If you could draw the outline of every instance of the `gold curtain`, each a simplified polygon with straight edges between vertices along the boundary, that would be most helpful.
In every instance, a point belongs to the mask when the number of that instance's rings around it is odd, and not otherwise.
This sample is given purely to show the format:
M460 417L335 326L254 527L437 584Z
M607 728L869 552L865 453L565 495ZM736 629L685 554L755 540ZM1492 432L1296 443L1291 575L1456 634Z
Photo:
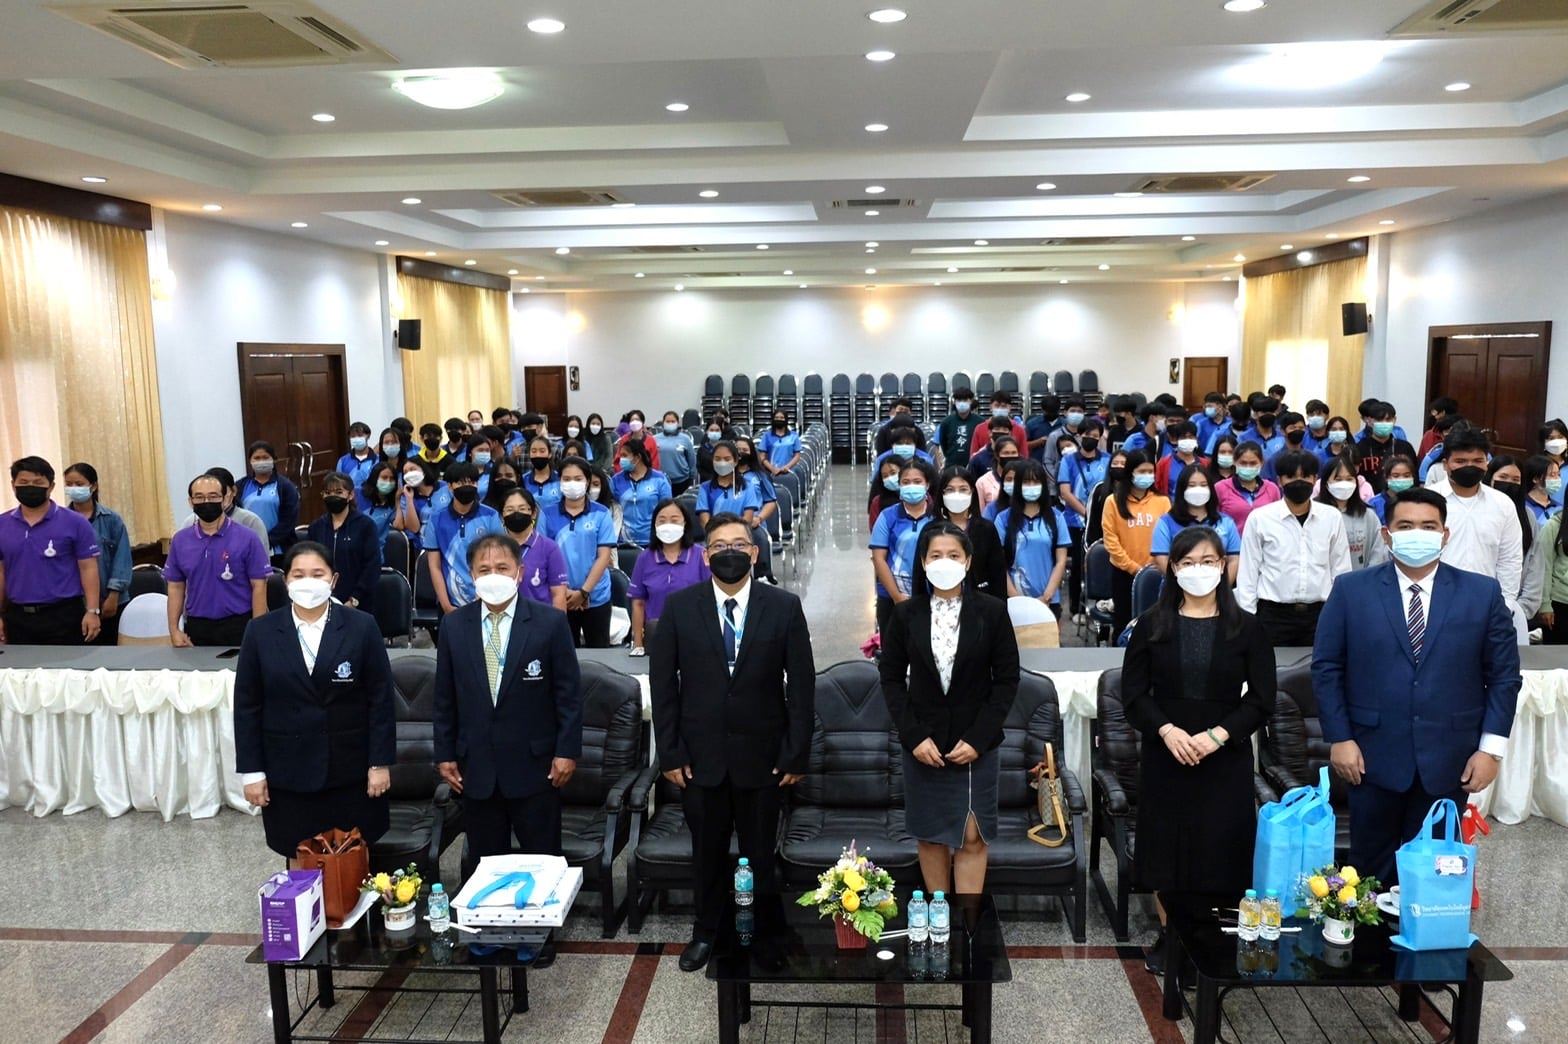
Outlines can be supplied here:
M1365 301L1366 257L1358 257L1245 280L1242 367L1242 390L1244 394L1281 382L1287 387L1290 403L1299 410L1309 398L1323 398L1334 413L1354 418L1354 409L1362 398L1362 370L1366 335L1342 336L1341 303Z
M60 485L65 467L81 459L98 470L101 502L122 514L134 544L161 540L173 529L167 498L147 246L145 232L0 206L0 455L6 464L23 455L40 455L54 464ZM12 506L9 482L0 504Z
M416 425L431 422L441 425L448 416L464 417L470 409L479 409L488 417L494 406L512 401L509 326L509 295L505 292L399 274L400 317L422 320L420 351L402 352L405 413Z

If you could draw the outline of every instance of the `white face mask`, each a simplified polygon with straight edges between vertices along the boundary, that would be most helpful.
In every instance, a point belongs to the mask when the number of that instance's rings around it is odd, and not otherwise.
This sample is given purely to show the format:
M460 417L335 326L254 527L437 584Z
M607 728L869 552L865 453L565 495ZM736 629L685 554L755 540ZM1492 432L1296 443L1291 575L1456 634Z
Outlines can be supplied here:
M662 544L679 544L686 531L685 526L681 524L668 523L655 526L655 535Z
M581 427L574 425L567 427L566 431L568 436L575 439L580 433Z
M969 510L973 505L972 492L958 491L951 491L943 494L943 503L947 511L951 513L959 513Z
M1195 452L1197 448L1197 443L1196 439L1188 438L1182 438L1177 441L1177 447L1180 452L1190 454Z
M588 484L581 480L567 480L561 482L560 486L563 497L569 500L581 500L586 493Z
M1186 503L1193 507L1204 507L1210 502L1211 492L1207 486L1190 486L1183 492L1183 497Z
M1328 488L1330 495L1339 500L1348 500L1357 492L1357 483L1353 481L1335 481L1328 484Z
M292 602L303 609L314 609L327 602L331 595L331 585L328 580L319 578L302 578L287 583L287 592Z
M474 583L476 594L483 602L493 605L503 605L516 596L518 589L517 578L500 574L492 573L475 578Z
M925 567L926 576L934 589L940 591L950 590L958 587L963 581L967 573L967 566L960 561L944 558L927 563Z
M1216 566L1195 565L1188 567L1176 573L1177 582L1184 592L1199 597L1207 596L1216 589L1223 575L1223 570Z
M1568 448L1568 439L1558 438L1545 440L1544 445L1546 452L1555 456L1563 454Z

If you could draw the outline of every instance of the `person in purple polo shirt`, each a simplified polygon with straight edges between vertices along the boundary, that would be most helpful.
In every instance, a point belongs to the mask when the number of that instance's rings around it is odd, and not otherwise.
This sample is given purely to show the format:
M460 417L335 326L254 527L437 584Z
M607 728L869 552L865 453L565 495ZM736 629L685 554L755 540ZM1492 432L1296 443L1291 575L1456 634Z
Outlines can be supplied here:
M13 462L10 469L13 491L19 506L0 517L0 643L51 645L77 645L95 640L100 631L99 545L91 523L84 516L50 502L56 472L43 457L26 456Z
M163 573L168 585L168 622L172 644L177 647L202 646L240 647L248 622L267 613L266 582L272 573L267 549L251 530L226 517L223 512L224 491L219 479L203 474L190 481L187 494L198 522L175 532Z
M628 587L628 594L632 601L631 621L633 642L629 655L636 657L644 656L646 643L663 611L665 600L672 593L712 578L699 541L700 530L693 511L687 504L667 497L656 506L652 522L652 537L648 546L636 559Z
M519 487L509 492L501 505L502 524L507 533L520 546L519 587L523 595L531 600L565 612L569 577L565 558L558 544L543 534L538 525L539 505L533 493L525 487Z

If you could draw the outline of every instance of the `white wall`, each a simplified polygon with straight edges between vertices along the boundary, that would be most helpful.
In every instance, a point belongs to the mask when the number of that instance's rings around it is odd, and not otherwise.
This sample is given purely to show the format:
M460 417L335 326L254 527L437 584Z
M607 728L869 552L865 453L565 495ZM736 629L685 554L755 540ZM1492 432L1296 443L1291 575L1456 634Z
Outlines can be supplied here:
M1568 270L1568 192L1493 210L1469 218L1383 237L1388 253L1386 315L1372 317L1385 328L1371 341L1364 373L1366 392L1393 402L1408 430L1419 430L1426 389L1429 327L1438 325L1551 320L1556 335L1548 370L1547 417L1568 411L1568 298L1563 277Z
M1103 391L1181 392L1168 381L1168 359L1191 355L1229 356L1233 384L1239 377L1239 328L1234 283L1149 283L1058 286L997 286L885 289L748 290L514 295L513 360L520 383L523 366L564 363L580 367L581 391L569 393L573 412L617 415L635 406L651 413L697 405L705 375L819 373L828 381L835 373L969 372L1015 370L1025 383L1031 371L1096 369Z
M236 344L242 342L345 344L350 415L378 429L402 411L401 367L388 332L390 311L384 259L370 252L352 251L165 211L155 245L176 281L170 299L155 303L154 316L168 483L176 520L184 514L188 479L206 468L221 464L240 474L243 470L244 447Z

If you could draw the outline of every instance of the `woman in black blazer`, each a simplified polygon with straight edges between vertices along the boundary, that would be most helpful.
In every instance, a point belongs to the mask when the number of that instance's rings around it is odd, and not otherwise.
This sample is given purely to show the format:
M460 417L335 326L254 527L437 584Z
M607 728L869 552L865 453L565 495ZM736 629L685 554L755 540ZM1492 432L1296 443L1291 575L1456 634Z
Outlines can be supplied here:
M882 636L880 667L881 686L905 751L903 761L907 829L918 841L922 875L927 889L967 894L983 892L989 842L998 835L999 748L1005 719L1016 696L1020 670L1016 639L1004 600L965 590L965 579L973 564L973 546L965 531L943 520L926 526L917 545L912 590L919 593L895 607Z
M335 579L327 548L306 540L287 550L283 563L291 604L256 620L247 629L237 662L234 695L234 727L237 771L242 773L246 800L262 808L268 848L292 858L299 843L329 828L358 829L368 843L380 837L388 827L389 770L397 752L389 661L374 617L329 599Z
M1226 553L1215 530L1197 525L1181 531L1173 540L1158 605L1138 618L1125 654L1121 681L1126 720L1143 735L1134 876L1140 890L1239 895L1251 885L1255 826L1252 736L1274 707L1276 684L1274 650L1257 619L1241 610L1224 578ZM1150 971L1163 972L1164 931L1148 960Z
M945 468L939 477L936 489L940 516L964 531L971 543L972 554L964 585L964 591L985 593L1006 600L1007 561L996 527L982 517L978 495L968 468L956 465Z

